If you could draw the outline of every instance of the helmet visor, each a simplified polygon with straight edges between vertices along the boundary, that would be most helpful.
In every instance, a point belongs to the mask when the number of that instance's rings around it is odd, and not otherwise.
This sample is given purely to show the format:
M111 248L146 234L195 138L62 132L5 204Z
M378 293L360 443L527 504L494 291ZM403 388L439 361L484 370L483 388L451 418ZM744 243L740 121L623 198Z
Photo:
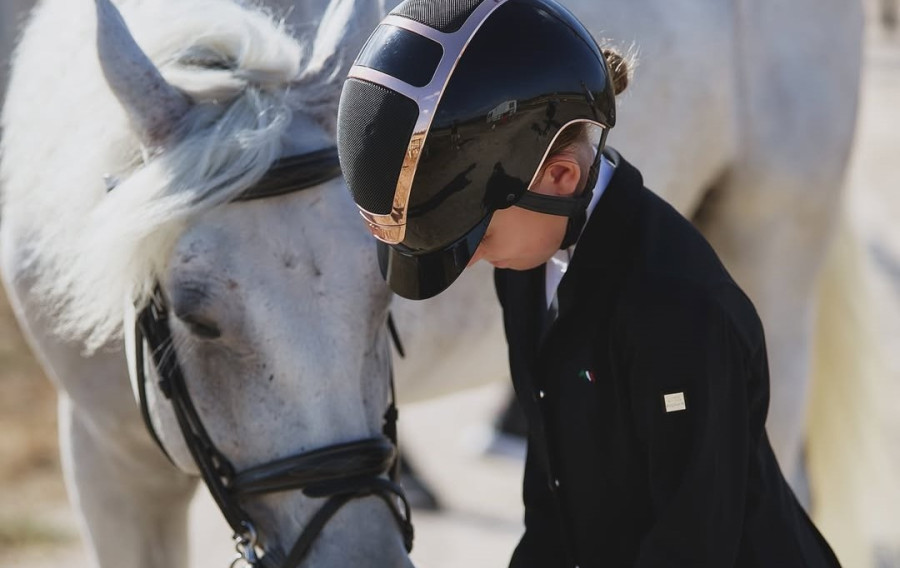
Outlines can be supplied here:
M417 252L402 245L389 245L379 241L377 245L379 265L383 276L392 290L402 297L413 300L423 300L439 294L451 285L468 265L484 235L493 215L489 214L457 241L439 250L428 252Z

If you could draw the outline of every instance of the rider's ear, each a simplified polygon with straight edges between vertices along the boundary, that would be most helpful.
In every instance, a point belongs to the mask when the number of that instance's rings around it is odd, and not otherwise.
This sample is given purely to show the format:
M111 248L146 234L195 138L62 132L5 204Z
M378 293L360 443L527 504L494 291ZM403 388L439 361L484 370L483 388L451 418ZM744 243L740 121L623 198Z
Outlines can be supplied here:
M538 182L532 190L547 195L570 197L575 195L581 178L581 169L577 161L572 157L563 154L549 159L548 163L543 169Z

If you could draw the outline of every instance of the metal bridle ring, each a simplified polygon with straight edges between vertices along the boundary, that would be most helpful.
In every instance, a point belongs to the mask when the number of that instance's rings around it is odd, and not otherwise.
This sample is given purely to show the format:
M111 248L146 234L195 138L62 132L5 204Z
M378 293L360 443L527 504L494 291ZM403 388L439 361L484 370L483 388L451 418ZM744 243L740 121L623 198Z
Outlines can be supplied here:
M244 562L247 567L255 568L259 560L255 550L258 540L258 533L253 524L242 520L241 525L244 529L243 534L235 534L233 538L237 555L230 565L230 568L237 568L240 562Z

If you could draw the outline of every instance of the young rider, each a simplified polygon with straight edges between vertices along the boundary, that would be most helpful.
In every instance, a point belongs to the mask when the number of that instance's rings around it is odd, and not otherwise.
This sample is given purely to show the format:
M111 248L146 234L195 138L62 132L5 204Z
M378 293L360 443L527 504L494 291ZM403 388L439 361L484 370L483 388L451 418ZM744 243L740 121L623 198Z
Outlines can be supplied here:
M387 283L399 295L417 300L441 293L471 264L483 258L497 267L495 282L504 313L512 378L530 429L524 488L526 530L511 560L511 567L834 567L839 563L792 494L779 469L765 433L769 380L763 331L753 305L727 273L704 238L680 214L644 186L639 171L604 143L615 122L615 95L628 81L622 58L603 52L576 18L553 0L406 0L373 33L344 84L338 127L341 161L350 190L378 244L379 263Z

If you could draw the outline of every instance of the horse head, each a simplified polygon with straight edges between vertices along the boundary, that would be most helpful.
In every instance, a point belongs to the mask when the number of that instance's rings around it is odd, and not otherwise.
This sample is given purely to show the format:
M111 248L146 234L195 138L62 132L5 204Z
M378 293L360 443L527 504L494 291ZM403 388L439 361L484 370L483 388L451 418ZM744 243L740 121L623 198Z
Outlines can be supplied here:
M168 26L152 27L153 8L138 6L124 17L109 0L96 0L98 54L103 77L124 111L136 147L131 161L108 178L108 191L91 215L106 225L92 239L120 272L103 294L124 292L126 303L137 307L138 326L126 318L125 335L133 351L132 365L137 390L144 393L148 419L163 448L180 469L202 475L234 531L246 561L264 566L409 565L403 532L410 529L395 487L385 476L396 451L383 435L385 413L391 406L389 349L385 327L389 295L379 276L370 243L337 170L333 146L333 115L347 62L336 48L344 37L362 38L359 30L375 27L379 14L364 2L333 1L313 41L305 48L265 12L222 1L166 2ZM111 322L95 315L90 345L100 345L110 337ZM84 315L76 309L67 320L74 323ZM125 21L142 22L132 33ZM107 283L97 274L90 286ZM122 240L100 243L102 237Z

